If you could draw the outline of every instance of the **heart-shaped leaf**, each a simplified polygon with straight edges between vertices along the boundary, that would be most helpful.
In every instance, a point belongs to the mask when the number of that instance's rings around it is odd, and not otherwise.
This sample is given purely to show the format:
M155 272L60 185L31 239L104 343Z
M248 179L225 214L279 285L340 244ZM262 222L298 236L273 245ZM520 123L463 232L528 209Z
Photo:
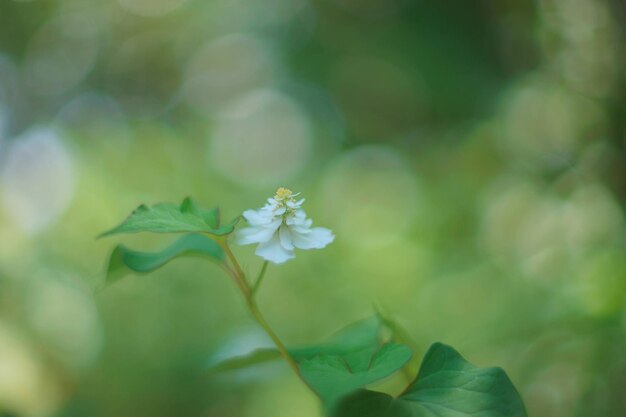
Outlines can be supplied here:
M394 398L386 394L363 390L357 391L341 399L330 415L334 417L525 417L526 413L521 397L504 371L500 368L477 368L467 362L451 347L436 342L427 352L416 380L410 385L400 397Z
M338 399L358 389L389 376L400 369L410 360L412 353L406 345L388 343L373 352L369 348L345 355L319 355L300 363L300 369L303 377L318 394L328 408L332 408Z
M116 234L145 232L164 233L202 232L214 235L226 235L232 233L239 217L224 226L220 226L219 212L218 208L210 209L202 209L190 198L186 198L181 205L169 203L161 203L150 207L142 205L135 209L127 219L119 225L99 236L102 237Z
M221 247L213 240L207 236L196 234L188 234L183 236L162 250L157 252L142 252L133 250L128 248L123 245L118 245L110 255L107 271L106 283L108 284L121 278L126 274L131 272L142 273L147 273L155 270L163 266L169 262L177 258L187 256L204 256L222 262L225 256Z
M400 398L418 404L436 414L447 416L455 416L460 415L490 417L520 417L525 415L525 410L520 396L503 369L495 367L487 368L478 368L465 361L463 357L451 347L438 343L430 348L425 357L417 378Z

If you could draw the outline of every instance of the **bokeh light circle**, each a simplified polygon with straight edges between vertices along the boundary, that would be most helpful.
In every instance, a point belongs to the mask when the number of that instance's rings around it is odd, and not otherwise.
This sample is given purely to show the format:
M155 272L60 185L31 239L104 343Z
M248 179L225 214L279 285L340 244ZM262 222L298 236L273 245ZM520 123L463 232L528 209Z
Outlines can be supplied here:
M70 279L57 277L46 274L38 277L33 280L27 303L28 318L30 326L34 329L56 357L71 368L79 370L84 368L93 363L101 347L102 335L98 314L93 300L86 288L82 288Z
M72 164L70 157L59 136L54 130L46 128L34 128L16 139L10 148L4 165L1 172L2 190L2 202L6 212L19 228L28 233L36 233L51 225L64 211L72 199L74 188L74 182Z
M113 97L99 93L93 92L82 94L76 97L63 106L56 117L56 122L64 128L70 130L82 139L108 140L118 144L123 143L128 141L130 136L125 113L119 103Z
M210 144L209 154L212 166L225 177L243 184L272 184L281 183L293 177L305 168L311 152L312 133L308 118L297 103L284 94L268 90L254 92L235 103L220 114L215 123Z
M151 118L161 115L172 106L173 100L179 91L181 79L181 69L176 57L177 53L177 40L170 35L157 31L143 31L120 42L111 57L107 71L108 91L123 107L130 118Z
M570 162L580 149L587 138L601 134L605 121L601 110L595 102L562 88L550 85L544 81L529 81L511 92L505 100L503 120L506 150L517 158L526 159L548 165L562 165Z
M574 264L580 262L597 248L617 245L624 234L624 219L618 203L608 190L600 184L591 183L578 186L567 196L545 193L541 193L536 184L521 179L507 178L494 185L487 198L483 212L481 242L494 258L508 265L512 262L520 267L527 276L547 282L559 283L560 279L569 277L570 268L581 269Z
M183 95L190 106L195 110L205 115L211 115L221 107L249 92L267 86L271 83L273 72L272 66L273 62L267 46L257 39L243 34L231 34L212 41L200 49L192 59L186 68Z
M95 65L99 50L98 18L91 11L79 9L63 11L46 23L33 37L26 52L23 71L26 84L33 93L39 95L56 95L64 93L78 84L83 80Z
M52 415L60 401L60 393L44 367L35 347L16 329L7 322L0 321L0 403L2 407L2 412L14 411L17 415L32 416Z
M405 158L395 150L381 146L362 146L338 157L325 175L322 192L323 203L326 211L335 224L338 235L356 245L380 245L388 243L406 234L415 222L420 192L416 177Z

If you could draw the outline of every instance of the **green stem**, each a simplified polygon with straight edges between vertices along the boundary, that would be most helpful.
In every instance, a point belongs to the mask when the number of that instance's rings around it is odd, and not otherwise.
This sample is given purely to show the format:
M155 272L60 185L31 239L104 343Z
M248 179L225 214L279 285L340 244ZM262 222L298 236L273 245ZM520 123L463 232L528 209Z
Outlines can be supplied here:
M282 356L295 373L304 383L308 385L303 379L297 364L289 352L284 344L268 323L252 298L246 298L247 305L254 318L270 337L276 346Z
M257 279L254 284L252 288L252 296L254 296L259 288L264 276L267 269L269 263L268 261L264 261L262 268Z
M247 281L245 275L236 258L228 245L227 241L225 239L218 242L226 254L231 263L234 270L231 269L231 275L244 294L244 297L249 298L251 295L251 290Z
M417 362L418 355L417 354L420 350L419 346L415 342L409 334L403 327L388 311L379 301L375 305L375 309L379 318L384 326L386 326L391 332L394 341L409 346L414 353L413 357L402 369L402 373L409 383L413 381L419 367L419 362Z
M232 265L232 268L226 268L226 270L240 288L244 297L247 307L254 318L272 340L276 346L280 354L292 369L297 376L302 380L305 385L309 386L302 376L296 362L289 352L284 344L269 324L259 309L254 300L254 293L258 287L267 267L267 262L265 262L258 280L255 283L253 288L251 289L246 279L245 275L236 258L229 247L227 241L224 239L218 242L226 254Z

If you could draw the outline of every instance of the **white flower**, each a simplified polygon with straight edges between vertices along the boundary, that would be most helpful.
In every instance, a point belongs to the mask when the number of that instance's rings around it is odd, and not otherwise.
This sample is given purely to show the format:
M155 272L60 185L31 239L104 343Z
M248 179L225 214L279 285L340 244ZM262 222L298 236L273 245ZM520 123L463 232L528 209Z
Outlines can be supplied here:
M301 206L305 199L295 200L296 195L286 188L279 188L273 198L269 198L265 206L257 210L247 210L242 214L250 226L238 231L236 235L237 243L242 245L259 243L255 253L266 260L278 264L283 263L295 257L294 249L320 249L326 246L334 240L334 236L329 229L318 227L311 228L313 220L307 219L306 214Z

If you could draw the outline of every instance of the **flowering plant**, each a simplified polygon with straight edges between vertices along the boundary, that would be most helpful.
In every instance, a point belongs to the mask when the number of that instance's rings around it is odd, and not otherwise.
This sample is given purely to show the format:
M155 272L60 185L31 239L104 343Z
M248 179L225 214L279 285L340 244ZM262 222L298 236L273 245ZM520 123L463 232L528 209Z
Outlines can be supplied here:
M279 264L295 257L294 248L303 249L321 249L333 241L334 237L330 230L322 227L311 228L313 221L307 218L302 206L304 199L295 200L296 194L285 188L279 188L273 198L269 198L267 204L259 210L247 210L243 212L243 216L251 226L240 230L237 234L237 243L244 245L258 243L256 254L267 261Z
M380 308L374 317L349 325L325 343L303 347L287 347L265 318L257 304L255 296L261 284L269 263L281 264L295 257L295 249L322 249L335 239L330 229L314 227L302 208L304 201L285 188L279 188L274 197L267 200L267 204L258 210L245 210L242 215L249 225L236 231L240 217L222 225L219 209L203 209L188 197L179 205L168 203L139 207L122 223L101 236L141 232L184 234L179 239L161 251L151 253L135 251L119 244L113 251L108 262L106 285L111 284L129 272L144 273L152 271L181 256L199 255L215 261L237 285L252 316L274 342L275 349L255 351L247 355L226 360L213 366L211 372L221 372L248 366L282 357L304 384L320 398L328 417L432 417L526 417L526 412L522 400L505 372L499 368L479 368L470 364L452 347L439 343L434 344L428 349L416 374L411 356L417 348L392 316ZM264 261L257 279L252 283L242 269L229 244L231 234L239 244L257 244L256 252ZM398 397L368 389L369 385L397 373L402 371L410 382Z

